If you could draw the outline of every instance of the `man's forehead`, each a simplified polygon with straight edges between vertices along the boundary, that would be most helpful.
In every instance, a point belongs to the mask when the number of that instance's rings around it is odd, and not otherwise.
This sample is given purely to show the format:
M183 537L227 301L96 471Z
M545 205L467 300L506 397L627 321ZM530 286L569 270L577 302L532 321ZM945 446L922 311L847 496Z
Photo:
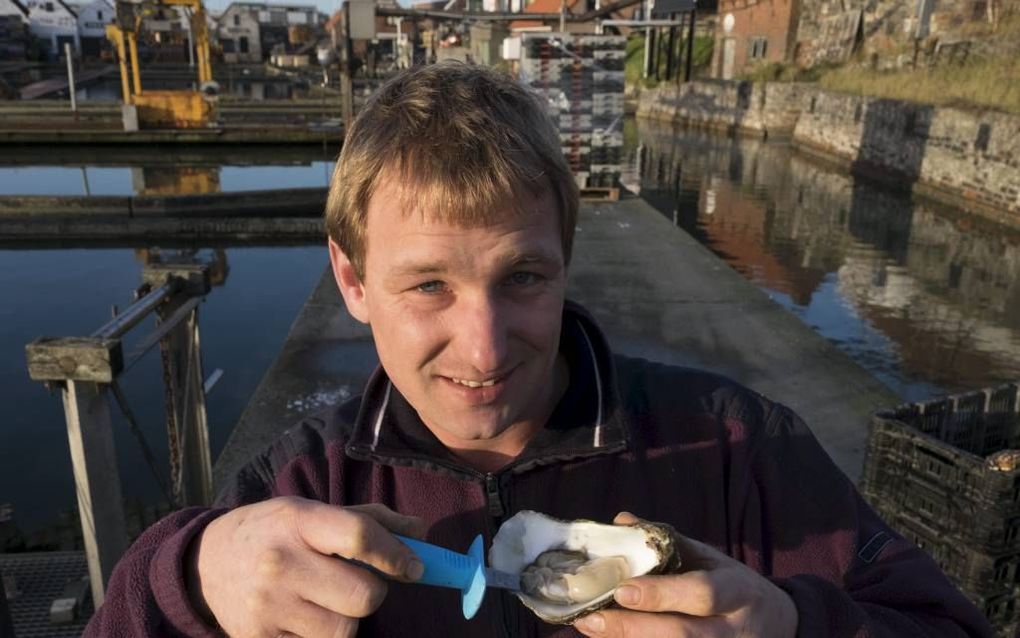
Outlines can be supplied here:
M484 186L459 188L455 183L426 183L413 175L403 174L391 169L380 173L367 206L369 216L374 211L385 211L391 224L396 216L402 219L415 219L426 224L471 228L494 226L509 222L520 222L532 217L537 225L547 216L558 218L558 203L552 185L546 180L531 184L522 184L501 195L485 190Z

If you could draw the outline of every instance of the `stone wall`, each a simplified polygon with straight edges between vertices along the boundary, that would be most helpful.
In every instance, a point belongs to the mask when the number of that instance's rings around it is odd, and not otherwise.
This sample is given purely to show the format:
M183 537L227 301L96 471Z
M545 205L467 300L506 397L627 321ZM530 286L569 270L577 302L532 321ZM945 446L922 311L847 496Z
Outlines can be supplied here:
M871 176L971 209L977 209L1001 221L1020 222L1020 118L998 113L971 113L955 109L817 91L797 120L793 140L798 147L823 154L849 164L853 172Z
M754 84L747 82L705 81L642 91L637 116L674 122L693 128L705 128L732 134L777 138L791 137L798 150L838 163L855 174L868 176L900 189L911 190L1012 225L1020 224L1020 117L994 113L972 113L955 109L827 92L806 84Z
M638 117L679 122L687 126L761 137L789 137L792 133L798 117L813 90L812 85L791 83L759 84L743 81L707 80L643 90L640 96L637 113Z
M938 41L975 40L979 42L987 38L975 36L982 29L988 29L993 15L989 8L996 6L987 0L926 0L925 11L919 13L919 2L898 0L804 0L800 6L794 59L801 65L808 66L824 61L837 62L845 60L851 51L846 44L862 47L864 54L877 60L883 66L897 66L912 56L915 39L921 37L924 49ZM859 21L859 32L844 33L839 26L849 26L854 20ZM999 4L1014 9L1015 0L995 1ZM842 42L834 51L833 44L849 35L853 42Z

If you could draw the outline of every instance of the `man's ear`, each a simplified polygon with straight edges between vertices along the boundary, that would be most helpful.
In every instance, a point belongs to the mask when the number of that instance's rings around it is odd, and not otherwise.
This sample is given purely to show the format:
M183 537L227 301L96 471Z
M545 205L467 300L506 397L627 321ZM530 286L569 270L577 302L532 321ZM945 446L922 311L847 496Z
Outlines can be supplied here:
M330 237L328 244L332 269L336 282L350 314L356 319L365 324L369 324L369 316L364 285L358 276L353 265L348 257L334 240Z

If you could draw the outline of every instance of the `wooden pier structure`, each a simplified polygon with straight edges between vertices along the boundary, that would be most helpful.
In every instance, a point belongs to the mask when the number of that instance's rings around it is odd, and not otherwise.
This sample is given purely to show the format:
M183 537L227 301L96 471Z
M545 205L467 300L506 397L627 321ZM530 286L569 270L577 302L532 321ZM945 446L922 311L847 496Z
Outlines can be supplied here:
M156 475L166 498L176 507L211 504L213 496L212 468L205 400L208 384L202 371L197 307L211 288L211 264L187 260L147 264L134 303L87 337L42 337L25 346L30 378L59 388L64 405L66 425L92 598L96 609L101 605L112 570L128 546L127 523L113 436L112 407L117 406L125 418L155 474L155 462L119 383L123 375L152 348L158 347L161 353L171 472L168 482ZM157 316L157 325L125 353L122 338L151 315Z

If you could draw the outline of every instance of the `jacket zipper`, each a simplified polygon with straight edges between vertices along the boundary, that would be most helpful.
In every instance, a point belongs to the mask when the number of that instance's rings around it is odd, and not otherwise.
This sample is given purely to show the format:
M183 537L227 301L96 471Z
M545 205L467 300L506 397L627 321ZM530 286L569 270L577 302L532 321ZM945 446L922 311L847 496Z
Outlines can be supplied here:
M484 483L488 514L490 545L506 514L506 507L500 486L499 476L488 472L484 477ZM498 608L498 619L499 635L503 638L514 638L517 633L515 618L516 611L508 593L501 591L494 591L498 596L499 603Z

